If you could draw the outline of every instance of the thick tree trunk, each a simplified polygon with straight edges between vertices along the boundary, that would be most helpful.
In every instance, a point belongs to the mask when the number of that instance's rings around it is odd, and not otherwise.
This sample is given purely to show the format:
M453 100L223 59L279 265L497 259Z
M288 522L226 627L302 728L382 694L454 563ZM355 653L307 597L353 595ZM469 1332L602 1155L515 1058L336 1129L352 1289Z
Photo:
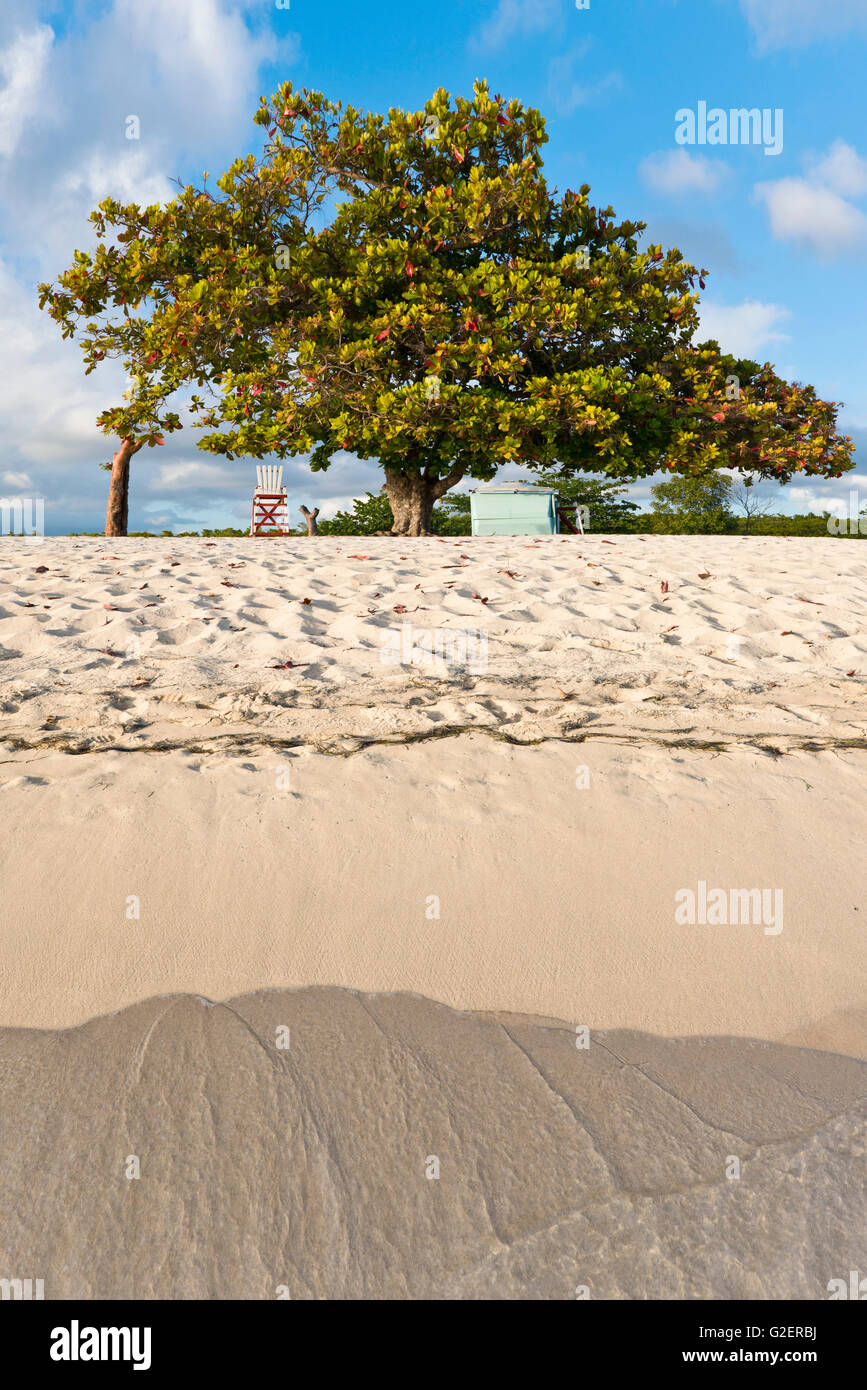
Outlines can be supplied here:
M134 444L130 438L123 438L118 450L113 456L106 516L105 536L123 536L127 535L128 519L129 467L131 456L141 448L141 444Z
M456 468L444 479L430 479L423 473L405 473L395 469L385 468L385 488L394 519L392 535L423 536L431 534L433 508L437 500L463 477L464 468Z
M320 510L317 506L312 512L305 505L301 505L300 511L304 515L309 536L319 535L317 519Z

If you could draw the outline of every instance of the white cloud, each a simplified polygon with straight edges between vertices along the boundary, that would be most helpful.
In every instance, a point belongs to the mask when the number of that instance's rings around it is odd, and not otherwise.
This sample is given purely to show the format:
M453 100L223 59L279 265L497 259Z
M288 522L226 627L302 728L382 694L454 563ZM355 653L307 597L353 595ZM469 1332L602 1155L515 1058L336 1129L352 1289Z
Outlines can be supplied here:
M105 371L85 377L77 344L61 338L59 330L47 314L38 312L35 290L18 284L0 261L0 416L6 456L14 451L20 461L29 464L80 458L84 449L98 462L110 454L109 443L95 425L96 416L109 404L120 403L123 389L123 370L112 362Z
M697 339L715 339L723 351L738 357L753 358L768 344L787 341L789 335L779 331L778 325L791 315L783 306L755 301L745 301L738 305L725 305L705 299L699 306L701 329Z
M803 510L820 514L826 511L844 518L853 513L857 518L863 505L867 504L867 479L856 471L845 475L844 481L830 480L810 485L787 484L786 493L794 511ZM850 498L850 492L855 492L856 496L854 500Z
M826 259L867 249L867 216L843 195L860 196L867 192L867 161L861 158L854 147L838 138L824 155L808 154L803 161L809 176L805 178L793 177L757 184L754 191L757 198L767 205L773 234L779 239L792 241Z
M110 152L103 149L93 150L83 155L80 163L61 178L59 188L63 192L71 195L76 202L94 206L110 195L123 202L136 202L143 205L166 202L179 191L164 174L152 170L150 155L130 141L125 148Z
M117 196L156 201L178 190L168 184L194 156L194 168L222 169L238 152L239 131L255 134L252 118L264 86L258 73L265 62L289 70L299 47L295 35L274 36L266 8L248 0L107 0L82 10L92 17L55 37L44 25L39 76L33 77L33 43L26 92L18 78L14 98L0 99L0 149L8 158L0 161L0 231L7 251L20 248L54 274L59 256L66 265L71 248L90 246L86 214L109 192L105 181L118 177ZM127 140L127 117L140 120L140 140ZM247 10L255 30L244 21Z
M173 109L183 106L190 117L193 130L201 134L205 120L212 131L234 131L239 120L251 120L257 101L250 105L250 95L254 91L259 64L287 59L295 48L293 39L279 43L270 32L254 35L245 24L241 11L250 7L232 0L169 0L117 0L105 36L114 47L120 42L137 52L139 64L147 63L149 84L161 103L167 96Z
M27 473L21 472L4 472L0 478L0 482L4 488L9 488L21 491L33 488L32 481Z
M827 187L799 178L787 178L774 182L756 184L755 193L768 207L773 234L779 239L793 241L811 249L824 258L851 252L867 245L867 217L858 209Z
M178 492L200 488L211 490L222 487L234 490L239 480L239 469L231 464L199 458L186 461L173 461L161 465L157 474L150 487L154 492ZM252 474L252 465L246 470ZM151 456L156 451L150 450Z
M662 151L649 155L640 166L640 174L646 185L658 193L669 195L697 192L712 194L718 190L730 174L729 166L723 162L689 154L684 148L676 151Z
M840 195L857 197L867 192L867 161L860 157L854 147L841 140L837 139L823 158L808 157L806 162L808 170L813 177Z
M499 49L512 39L546 31L558 24L562 17L561 0L499 0L496 10L482 25L472 42L472 46L486 50Z
M44 24L29 32L19 34L0 55L0 152L0 156L10 157L15 151L26 122L34 116L44 99L44 76L54 36L52 29Z
M867 7L864 0L741 0L741 6L761 49L768 50L803 45L813 40L839 36L850 31L867 31Z
M846 515L846 503L840 499L834 498L822 499L815 488L796 484L789 484L788 496L794 510L800 511L820 513L826 509L840 515Z

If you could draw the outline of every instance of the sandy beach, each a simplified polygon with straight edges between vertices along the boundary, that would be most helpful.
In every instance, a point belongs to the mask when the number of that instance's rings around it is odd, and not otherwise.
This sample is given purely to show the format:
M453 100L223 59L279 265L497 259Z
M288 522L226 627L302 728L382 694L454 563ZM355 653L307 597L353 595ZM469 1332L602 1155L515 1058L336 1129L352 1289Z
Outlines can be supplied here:
M738 1035L867 1055L864 838L865 832L867 581L858 573L858 546L832 541L593 536L582 539L233 541L58 540L0 551L2 593L4 918L0 955L0 1025L64 1029L157 995L193 993L215 1001L263 988L335 985L380 993L409 991L464 1010L516 1011L599 1028L634 1028L667 1036ZM701 903L714 891L763 894L716 918ZM467 633L466 653L446 645L430 660L443 631ZM695 922L680 908L692 893Z
M833 746L865 736L864 693L867 682L867 582L858 545L833 539L595 536L585 538L228 540L49 539L39 546L8 540L0 550L0 651L4 736L76 750L96 748L124 735L135 748L166 739L260 733L328 751L358 746L365 740L483 727L525 742L581 732L693 744L777 738L780 746Z
M39 1272L48 1298L824 1298L830 1281L859 1267L867 1045L865 832L867 589L854 544L818 541L589 536L583 540L51 541L0 546L0 674L2 678L0 1018L0 1166L11 1184L0 1247L8 1269ZM142 1181L124 1180L129 1154Z

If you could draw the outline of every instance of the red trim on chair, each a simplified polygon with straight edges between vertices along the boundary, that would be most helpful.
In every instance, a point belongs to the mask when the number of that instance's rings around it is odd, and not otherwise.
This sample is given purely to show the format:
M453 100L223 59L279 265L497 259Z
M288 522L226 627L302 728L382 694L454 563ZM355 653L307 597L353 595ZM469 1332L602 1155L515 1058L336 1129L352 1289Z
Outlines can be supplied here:
M282 536L289 535L287 498L285 493L254 493L251 523L251 536L274 534L275 529Z

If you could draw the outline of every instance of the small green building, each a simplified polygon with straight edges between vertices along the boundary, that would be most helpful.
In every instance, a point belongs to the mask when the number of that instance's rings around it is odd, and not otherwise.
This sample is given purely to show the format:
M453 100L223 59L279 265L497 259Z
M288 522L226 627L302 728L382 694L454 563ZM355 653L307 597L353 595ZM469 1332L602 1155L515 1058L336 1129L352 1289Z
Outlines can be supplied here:
M472 536L520 535L544 535L557 534L560 528L557 509L558 495L556 489L522 482L497 482L481 485L470 493Z

